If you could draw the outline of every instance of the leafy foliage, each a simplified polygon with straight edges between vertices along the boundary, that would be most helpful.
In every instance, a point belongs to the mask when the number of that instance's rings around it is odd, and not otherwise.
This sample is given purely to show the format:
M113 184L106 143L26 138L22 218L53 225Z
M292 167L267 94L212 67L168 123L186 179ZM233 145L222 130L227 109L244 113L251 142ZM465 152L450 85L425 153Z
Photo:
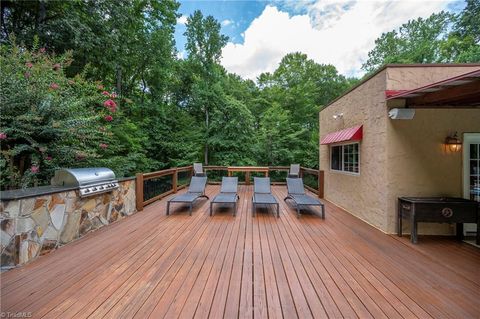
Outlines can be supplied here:
M361 67L368 72L372 72L385 64L392 63L434 63L457 62L480 62L480 0L467 0L467 7L457 15L442 11L425 19L421 18L409 21L396 30L384 33L375 42L375 48L369 52L367 61Z
M316 63L301 53L286 54L274 72L261 74L255 82L229 73L220 65L221 53L228 40L221 32L221 25L213 18L196 11L187 19L185 60L178 58L173 37L180 4L174 0L149 0L9 1L1 1L0 63L2 68L0 100L1 189L47 184L58 167L106 166L114 170L118 177L175 166L189 165L196 161L217 165L286 165L296 162L308 167L318 167L318 111L358 81L339 74L334 66ZM441 12L428 18L409 21L399 29L383 34L378 40L363 68L370 72L385 63L465 62L480 62L479 0L468 0L466 9L457 15Z

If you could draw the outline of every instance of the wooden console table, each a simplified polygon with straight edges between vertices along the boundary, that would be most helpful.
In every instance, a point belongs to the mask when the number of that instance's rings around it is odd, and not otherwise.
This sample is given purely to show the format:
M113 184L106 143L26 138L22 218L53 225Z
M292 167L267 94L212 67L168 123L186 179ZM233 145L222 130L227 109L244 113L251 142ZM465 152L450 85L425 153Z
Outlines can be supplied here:
M250 172L260 172L265 174L265 178L269 176L269 167L264 167L244 166L232 166L227 168L228 176L232 176L233 171L234 172L245 172L245 182L248 186L250 183Z

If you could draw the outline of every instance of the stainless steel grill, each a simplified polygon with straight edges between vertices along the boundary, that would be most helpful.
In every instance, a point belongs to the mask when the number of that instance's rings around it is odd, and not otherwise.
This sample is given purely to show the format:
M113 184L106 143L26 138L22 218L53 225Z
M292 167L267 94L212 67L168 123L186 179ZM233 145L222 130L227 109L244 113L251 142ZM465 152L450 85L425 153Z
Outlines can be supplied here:
M64 186L79 187L79 192L81 197L85 197L107 192L109 192L119 187L118 180L117 181L113 171L107 168L77 168L75 169L61 169L56 171L54 176L51 181L51 184L55 186Z

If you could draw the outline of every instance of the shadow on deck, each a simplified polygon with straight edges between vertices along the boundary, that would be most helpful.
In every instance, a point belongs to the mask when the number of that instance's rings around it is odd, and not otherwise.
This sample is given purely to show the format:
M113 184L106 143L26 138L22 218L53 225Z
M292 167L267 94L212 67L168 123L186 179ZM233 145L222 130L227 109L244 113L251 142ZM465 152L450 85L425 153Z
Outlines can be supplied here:
M233 217L231 209L216 209L213 218L208 215L209 202L203 199L197 202L190 218L187 207L175 206L170 217L165 215L167 198L146 207L144 211L88 235L23 267L1 274L1 312L27 312L35 318L135 317L140 318L240 317L331 318L350 317L429 318L478 318L480 314L480 250L452 239L422 239L417 246L410 245L407 238L386 235L331 204L326 202L326 220L312 214L304 214L299 220L293 207L283 201L287 191L284 186L274 186L273 191L280 203L281 217L277 219L271 209L259 209L256 218L251 217L251 186L239 186L240 199L237 217ZM211 197L220 190L218 186L209 186L206 193Z

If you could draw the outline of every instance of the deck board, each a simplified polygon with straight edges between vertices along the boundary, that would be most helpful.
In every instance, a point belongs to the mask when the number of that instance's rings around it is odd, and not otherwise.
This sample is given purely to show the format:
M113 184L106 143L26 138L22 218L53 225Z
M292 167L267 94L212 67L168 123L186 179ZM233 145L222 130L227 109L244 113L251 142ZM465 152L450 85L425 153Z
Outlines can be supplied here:
M205 200L199 201L191 217L183 206L175 206L171 216L165 216L166 199L150 204L144 211L94 232L24 266L1 274L1 312L31 312L33 318L193 318L248 318L326 318L353 317L396 318L480 318L480 249L448 238L420 238L419 245L412 245L405 236L401 238L384 234L327 201L325 221L314 214L304 214L298 219L291 204L283 201L286 190L284 186L274 186L273 191L280 204L281 218L275 218L272 208L259 209L256 218L251 215L251 186L243 185L239 187L240 197L237 216L233 218L231 208L217 208L213 217L208 215L209 203ZM213 196L220 188L213 185L207 187L207 195Z

